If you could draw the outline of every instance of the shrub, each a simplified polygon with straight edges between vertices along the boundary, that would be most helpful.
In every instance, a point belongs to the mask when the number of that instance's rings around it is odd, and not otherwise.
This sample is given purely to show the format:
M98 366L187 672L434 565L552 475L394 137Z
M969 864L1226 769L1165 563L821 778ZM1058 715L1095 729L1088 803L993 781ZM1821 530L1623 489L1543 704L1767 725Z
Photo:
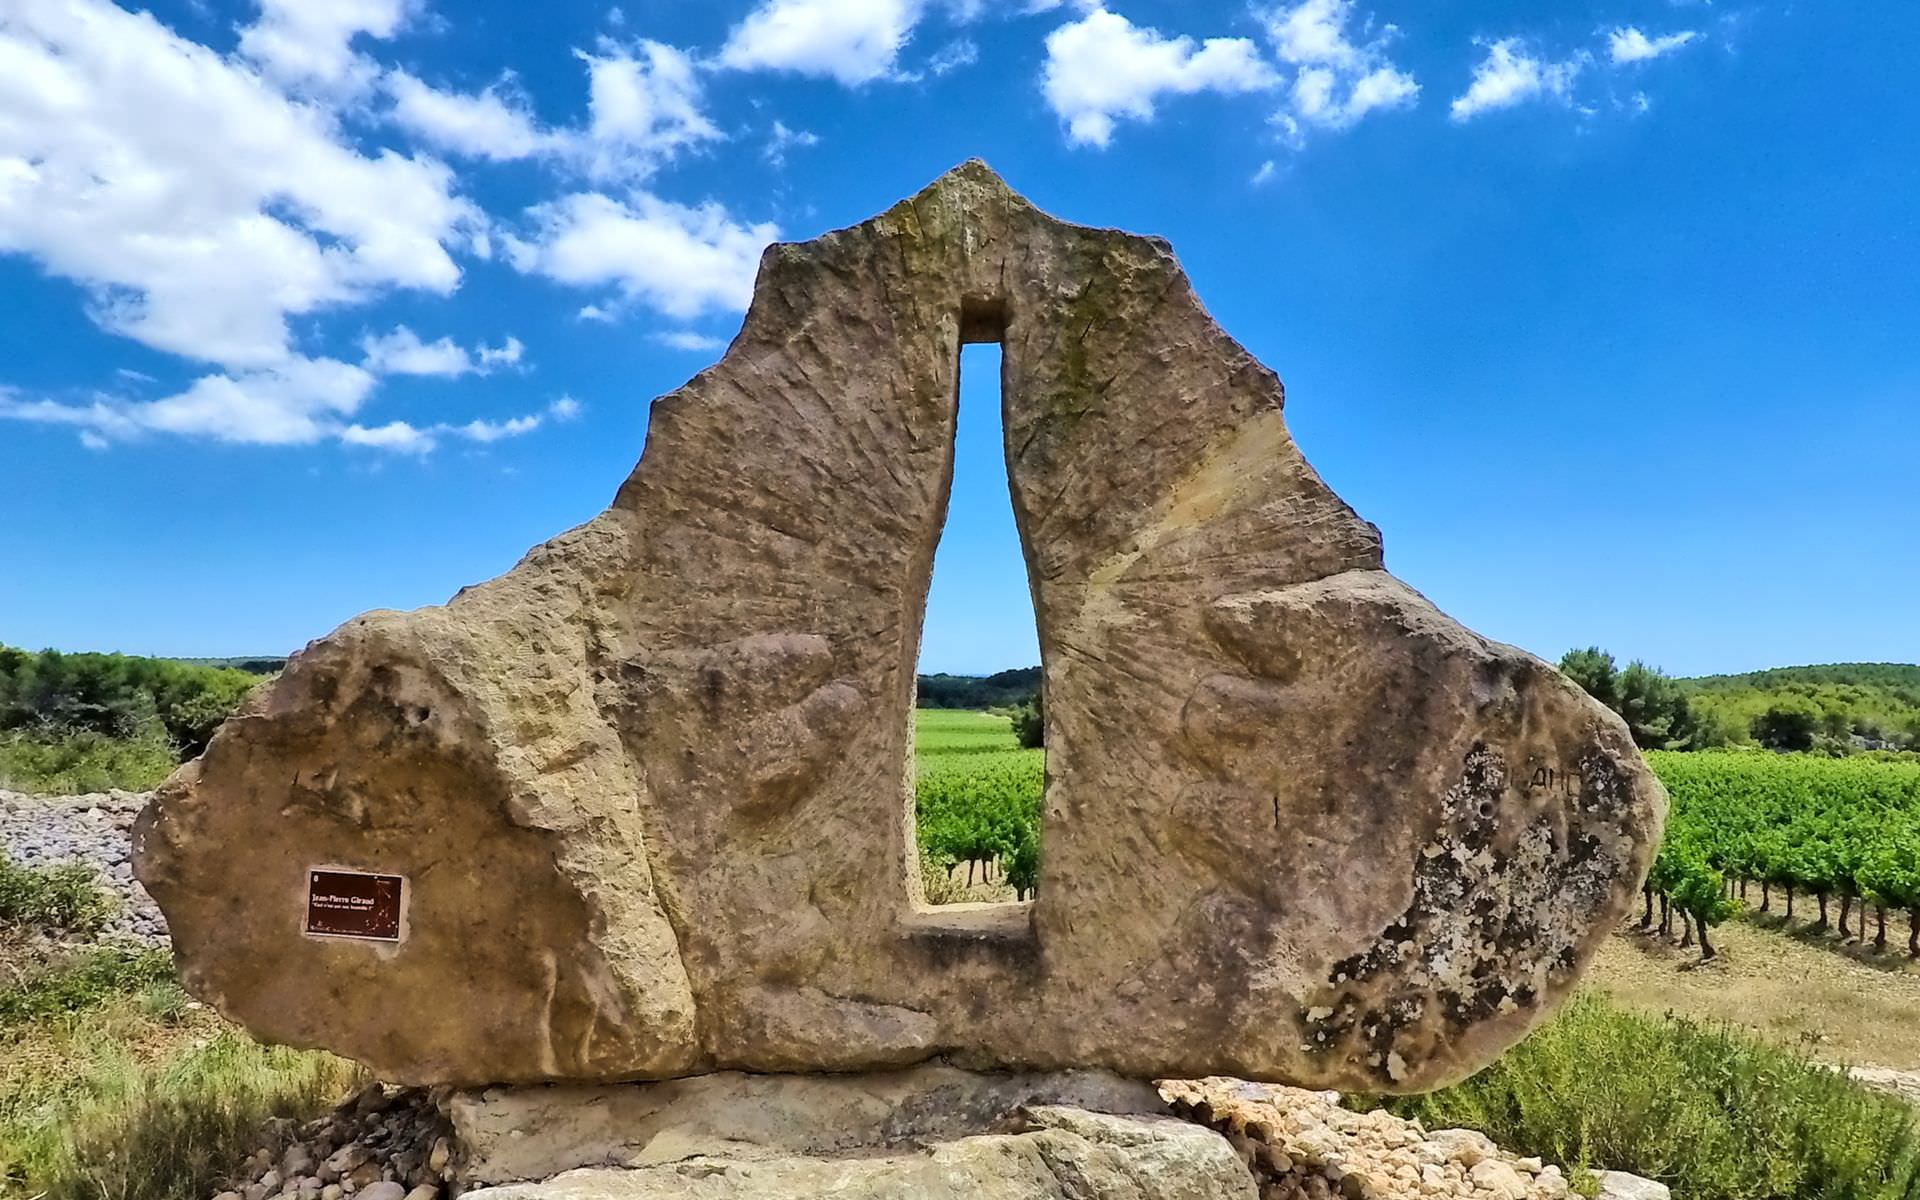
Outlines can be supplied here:
M1035 699L1013 709L1011 713L1012 728L1019 745L1027 749L1043 748L1045 743L1045 712L1043 695L1037 695Z
M92 731L62 732L39 729L0 734L0 787L32 793L69 795L120 788L144 792L158 785L178 765L173 746L157 729L151 728L127 740Z
M16 864L0 849L0 932L33 932L84 935L96 934L117 910L119 901L99 884L92 869L77 863L44 868L28 868Z
M1598 995L1586 993L1494 1064L1460 1084L1427 1095L1386 1102L1395 1112L1422 1120L1428 1127L1465 1126L1479 1129L1508 1148L1574 1167L1619 1169L1661 1180L1687 1200L1907 1200L1920 1196L1920 1148L1910 1112L1898 1102L1865 1089L1832 1068L1724 1027L1625 1012Z

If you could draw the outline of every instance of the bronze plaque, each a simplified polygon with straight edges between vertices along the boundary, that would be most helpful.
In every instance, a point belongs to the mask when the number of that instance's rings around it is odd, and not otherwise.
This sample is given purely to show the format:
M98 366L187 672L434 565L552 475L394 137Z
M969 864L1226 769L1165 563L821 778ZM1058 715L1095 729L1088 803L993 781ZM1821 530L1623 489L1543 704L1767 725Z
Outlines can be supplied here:
M306 929L307 934L391 941L400 941L402 905L405 881L403 876L317 868L309 871Z

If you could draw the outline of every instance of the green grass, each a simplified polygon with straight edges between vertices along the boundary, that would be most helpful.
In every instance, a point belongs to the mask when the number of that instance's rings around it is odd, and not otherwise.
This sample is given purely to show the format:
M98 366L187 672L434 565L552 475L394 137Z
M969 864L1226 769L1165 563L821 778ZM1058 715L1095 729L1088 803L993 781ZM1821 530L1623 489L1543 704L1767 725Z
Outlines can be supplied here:
M125 739L92 732L52 733L19 731L0 735L0 788L36 794L68 795L119 789L142 791L156 787L178 764L174 750L164 735L154 731Z
M91 1045L74 1038L60 1072L40 1075L19 1093L0 1101L0 1195L65 1200L206 1200L264 1139L263 1128L273 1118L310 1119L336 1103L362 1076L356 1066L328 1055L261 1046L233 1029L221 1029L174 1046L156 1060L111 1037ZM101 1028L95 1023L78 1027L78 1033Z
M1429 1129L1462 1126L1481 1130L1505 1147L1577 1168L1625 1170L1665 1182L1684 1200L1912 1200L1920 1195L1920 1144L1910 1109L1804 1057L1721 1026L1627 1012L1587 992L1500 1060L1463 1083L1427 1095L1386 1102L1399 1115L1419 1118Z
M172 987L174 974L171 956L163 950L95 945L20 968L18 979L0 986L0 1045L6 1036L21 1027L66 1014L84 1012L117 997L163 986Z

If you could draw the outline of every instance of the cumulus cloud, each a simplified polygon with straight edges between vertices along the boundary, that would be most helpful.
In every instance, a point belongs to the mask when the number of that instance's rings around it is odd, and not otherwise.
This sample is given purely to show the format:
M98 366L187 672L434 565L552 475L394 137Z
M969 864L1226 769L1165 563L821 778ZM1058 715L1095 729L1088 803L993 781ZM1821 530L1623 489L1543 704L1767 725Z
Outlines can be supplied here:
M833 79L851 87L896 75L898 55L907 42L923 8L917 0L766 0L732 29L717 58L721 66L742 70L777 70Z
M85 404L0 399L0 417L72 426L104 439L125 439L153 432L210 438L227 442L278 445L309 444L341 433L344 418L351 416L375 386L375 377L364 368L330 359L295 359L274 368L203 376L179 393L158 400L141 402L103 396Z
M529 236L508 239L508 259L518 270L579 287L612 287L624 301L646 305L674 318L687 321L709 311L743 311L749 299L761 251L779 232L773 224L737 222L721 205L683 206L639 191L624 199L594 192L572 194L529 210ZM603 306L590 306L603 316Z
M383 84L393 103L388 115L394 122L437 147L454 154L497 161L545 157L571 166L598 180L641 180L686 149L725 136L702 111L703 90L692 58L676 47L647 39L629 45L603 38L595 51L576 51L588 71L588 121L580 127L542 128L527 102L504 83L472 93L438 89L402 71L390 72Z
M351 46L360 34L376 39L392 38L413 14L415 0L261 0L258 21L242 31L238 49L271 79L293 90L348 96L364 91L376 76L379 69Z
M1122 16L1097 7L1079 20L1061 26L1047 36L1042 86L1047 103L1066 125L1069 142L1105 147L1109 143L1118 119L1150 120L1156 99L1164 95L1204 92L1243 93L1277 87L1280 79L1248 38L1212 38L1198 45L1188 36L1166 37L1156 29L1137 27Z
M423 343L416 333L404 324L386 334L362 338L363 366L373 373L454 378L469 374L487 374L499 367L519 364L525 347L517 338L510 336L499 346L479 345L471 352L445 336L431 343Z
M1695 31L1683 31L1651 39L1637 27L1621 27L1613 30L1608 36L1610 54L1612 62L1620 64L1649 60L1679 49L1694 41L1700 35Z
M1277 9L1266 14L1267 30L1277 58L1298 68L1285 107L1275 115L1275 122L1297 141L1309 125L1336 130L1349 128L1373 112L1408 107L1416 102L1421 88L1415 79L1391 61L1386 48L1397 30L1390 25L1376 31L1369 22L1355 34L1353 0L1306 0Z
M394 104L390 115L396 123L442 150L498 162L522 159L556 148L552 135L541 130L525 99L494 86L473 94L438 90L404 71L393 71L383 83Z
M586 161L590 173L599 177L638 177L651 173L661 162L692 146L722 137L721 132L701 111L702 89L691 58L681 50L657 41L643 40L631 48L603 42L600 54L580 53L589 68L590 122L584 136L571 139Z
M441 163L386 151L364 155L348 143L323 111L288 99L204 47L180 39L152 18L96 0L20 0L0 23L0 251L23 253L90 290L94 318L105 327L164 351L230 366L261 367L291 356L287 319L398 287L448 294L461 276L448 248L465 241L482 220Z
M1449 113L1455 122L1465 122L1486 112L1513 107L1532 100L1550 98L1565 102L1569 97L1573 83L1584 63L1581 55L1562 61L1546 61L1527 50L1518 38L1506 38L1487 44L1484 59L1476 66L1467 91L1452 101Z

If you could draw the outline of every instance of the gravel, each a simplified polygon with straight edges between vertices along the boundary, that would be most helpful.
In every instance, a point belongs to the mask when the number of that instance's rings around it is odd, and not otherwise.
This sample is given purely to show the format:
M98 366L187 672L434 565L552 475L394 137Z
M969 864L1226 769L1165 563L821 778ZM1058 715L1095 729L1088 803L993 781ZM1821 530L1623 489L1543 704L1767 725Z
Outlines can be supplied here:
M123 901L121 910L110 922L105 932L158 946L167 943L167 925L158 907L133 875L131 857L131 826L151 794L120 791L69 796L34 796L0 789L0 845L13 862L34 868L78 861L94 869L102 884Z

